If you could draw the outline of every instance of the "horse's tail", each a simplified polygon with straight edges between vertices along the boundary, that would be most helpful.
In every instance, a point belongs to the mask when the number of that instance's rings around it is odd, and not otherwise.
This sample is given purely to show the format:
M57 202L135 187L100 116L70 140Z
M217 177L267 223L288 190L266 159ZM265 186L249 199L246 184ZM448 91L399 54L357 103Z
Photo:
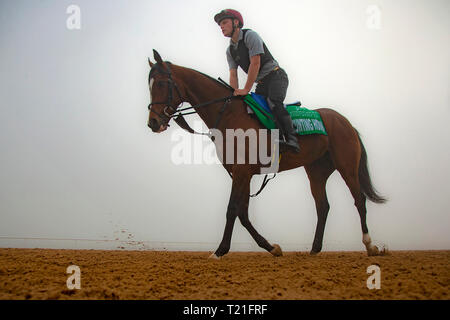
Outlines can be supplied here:
M384 203L388 200L379 194L372 184L368 168L367 155L365 148L358 131L355 129L356 133L357 133L361 148L361 156L359 166L359 180L362 193L370 200L375 203Z

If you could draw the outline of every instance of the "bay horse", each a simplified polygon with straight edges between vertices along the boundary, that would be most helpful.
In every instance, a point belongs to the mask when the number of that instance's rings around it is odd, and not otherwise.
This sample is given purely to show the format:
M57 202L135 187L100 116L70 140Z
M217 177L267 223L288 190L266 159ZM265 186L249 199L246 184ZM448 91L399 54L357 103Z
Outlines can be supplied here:
M318 254L322 249L324 230L330 206L326 195L326 181L336 169L341 175L354 198L354 203L359 213L363 237L362 241L369 256L384 254L371 241L366 221L366 198L375 203L383 203L387 200L378 194L372 184L367 165L367 154L358 132L344 116L329 108L321 108L316 110L321 116L328 135L297 135L301 151L297 154L285 149L279 162L278 172L304 166L308 177L317 212L317 223L310 255ZM170 121L178 111L179 106L184 102L189 103L209 129L214 128L225 134L225 129L264 129L261 123L248 113L246 104L240 99L234 99L230 91L230 87L198 71L173 64L162 59L158 52L154 50L155 64L148 60L151 69L148 78L151 101L149 108L148 126L155 132L159 133L166 130ZM232 187L226 214L226 225L220 245L210 258L217 259L229 252L231 243L232 231L237 217L259 246L275 256L283 255L279 245L269 243L254 227L247 216L250 196L250 182L253 175L260 173L262 164L221 162L232 178Z

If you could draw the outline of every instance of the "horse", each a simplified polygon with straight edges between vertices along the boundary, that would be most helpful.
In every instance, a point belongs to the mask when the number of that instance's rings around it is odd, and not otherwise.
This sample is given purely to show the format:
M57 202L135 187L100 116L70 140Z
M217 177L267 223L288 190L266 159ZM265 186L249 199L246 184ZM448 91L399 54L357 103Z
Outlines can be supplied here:
M366 199L376 203L383 203L388 200L379 194L372 184L368 168L367 154L359 133L343 115L330 108L315 109L320 114L328 134L296 135L301 149L298 154L288 150L280 151L282 156L279 160L278 173L303 166L309 179L311 192L315 202L317 217L317 224L310 254L315 255L321 252L325 225L330 208L326 191L326 182L330 175L336 170L340 173L350 191L360 217L362 232L362 241L369 256L382 255L384 251L373 245L366 222ZM178 109L183 102L189 103L208 128L218 130L223 133L228 129L264 129L260 121L250 115L244 102L230 94L230 86L196 70L176 65L162 59L157 51L153 49L155 64L148 58L150 69L148 80L151 102L148 107L149 111L148 126L154 133L160 133L166 130L171 119L182 109ZM209 258L219 259L230 251L232 231L237 217L259 246L275 256L280 256L284 253L278 244L271 244L257 231L249 220L248 211L250 196L250 183L253 176L261 172L262 163L231 163L220 161L232 178L231 192L226 213L226 223L221 242L217 249ZM183 118L178 117L177 123L186 129L186 123ZM246 145L246 152L250 151Z

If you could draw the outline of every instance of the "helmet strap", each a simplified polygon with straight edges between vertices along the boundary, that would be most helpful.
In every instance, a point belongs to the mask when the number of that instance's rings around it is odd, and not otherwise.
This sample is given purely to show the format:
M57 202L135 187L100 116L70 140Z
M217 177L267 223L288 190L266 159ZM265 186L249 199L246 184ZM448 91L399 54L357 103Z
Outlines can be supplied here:
M232 19L232 25L233 31L231 35L231 38L233 38L234 34L235 33L237 28L236 27L234 21L237 19Z

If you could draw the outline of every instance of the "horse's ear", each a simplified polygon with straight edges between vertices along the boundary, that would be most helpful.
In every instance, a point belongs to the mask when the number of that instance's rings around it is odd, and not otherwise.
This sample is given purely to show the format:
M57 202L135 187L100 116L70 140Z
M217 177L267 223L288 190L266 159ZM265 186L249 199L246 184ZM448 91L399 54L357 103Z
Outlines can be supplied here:
M151 68L152 68L154 64L151 62L150 58L148 58L148 61Z
M157 51L153 49L154 56L154 60L155 59L157 63L161 63L162 65L162 59L160 55Z

